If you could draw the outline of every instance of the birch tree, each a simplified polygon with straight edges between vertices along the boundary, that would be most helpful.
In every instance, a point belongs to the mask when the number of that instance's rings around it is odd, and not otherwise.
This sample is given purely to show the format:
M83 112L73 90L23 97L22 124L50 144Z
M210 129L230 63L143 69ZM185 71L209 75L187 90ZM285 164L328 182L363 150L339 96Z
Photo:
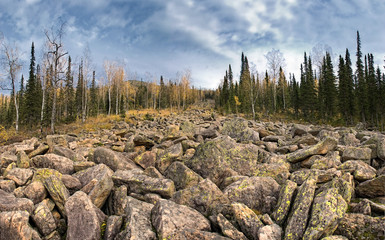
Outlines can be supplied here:
M282 52L279 50L273 48L273 49L266 54L265 57L267 61L267 65L269 70L270 70L270 76L272 77L273 87L273 107L274 111L276 111L277 105L277 93L276 89L277 81L277 76L279 75L279 71L280 67L284 68L285 63L285 59Z

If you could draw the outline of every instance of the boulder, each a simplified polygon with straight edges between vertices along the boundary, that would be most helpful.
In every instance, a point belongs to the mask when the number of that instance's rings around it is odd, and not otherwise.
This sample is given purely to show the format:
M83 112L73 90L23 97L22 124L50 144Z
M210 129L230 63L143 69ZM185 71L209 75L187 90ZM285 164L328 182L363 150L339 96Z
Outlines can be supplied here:
M296 136L301 136L306 134L312 129L309 126L301 124L294 124L290 131L293 137Z
M155 145L154 141L149 138L149 137L145 135L139 134L140 135L136 135L133 139L133 142L135 146L145 146L147 150L148 149Z
M223 235L232 239L247 240L248 240L244 234L236 229L222 214L218 214L216 218L216 221L220 228Z
M106 165L114 171L121 170L129 170L137 168L134 162L133 162L129 159L127 159L120 154L110 149L103 147L99 147L95 149L94 154L94 162L97 164L104 164Z
M175 239L170 237L174 234L173 233L184 229L189 228L200 231L210 231L211 229L209 221L197 211L187 206L177 204L171 201L165 200L160 200L154 207L151 212L152 222L157 232L159 239Z
M106 227L104 234L104 239L107 240L117 240L115 237L117 236L121 229L122 223L123 225L123 220L122 216L118 216L112 215L113 216L109 216L107 220Z
M259 133L248 127L248 124L246 120L242 118L233 118L223 124L223 128L221 130L221 134L226 135L232 138L238 142L246 143L251 142L256 142L260 140L259 135Z
M7 179L13 180L18 186L22 186L25 185L28 180L32 178L33 174L33 172L31 169L19 168L13 168L7 173L6 178Z
M283 186L281 187L277 204L271 216L275 221L277 224L282 225L286 219L287 215L288 215L293 198L296 188L297 190L297 185L294 181L287 180Z
M3 211L27 211L28 213L32 213L34 206L32 201L28 199L24 198L17 198L13 195L2 190L0 190L0 212Z
M360 182L372 179L376 177L376 169L375 169L366 163L360 160L350 160L345 162L337 168L340 170L350 170L356 180L360 181Z
M67 216L66 213L64 206L67 200L70 196L70 194L68 190L60 179L54 175L51 175L44 180L44 185L55 204L62 215L63 216Z
M243 203L252 209L262 213L266 213L271 214L277 202L279 194L280 188L279 184L271 177L249 177L251 178L242 179L235 182L230 185L224 189L224 193L232 202L236 202Z
M32 158L39 155L45 154L49 150L49 146L44 144L40 144L35 150L28 154L28 157L31 158Z
M294 152L292 153L286 154L286 158L288 162L292 163L296 163L302 161L308 157L319 154L325 154L329 152L330 151L334 150L337 145L337 140L333 138L329 137L326 137L325 139L317 144L306 149L302 149Z
M47 143L51 150L55 146L59 146L68 147L68 142L65 135L47 135L46 138Z
M377 154L378 158L379 158L384 161L385 161L385 137L384 137L377 139Z
M296 197L291 211L289 214L287 221L287 225L285 231L284 239L293 240L297 240L302 239L303 235L305 231L308 218L308 214L313 200L316 187L316 180L313 178L309 178L299 187L297 196Z
M122 185L126 185L131 192L142 194L151 193L157 193L166 198L170 198L174 194L175 190L175 186L173 181L168 179L164 179L154 178L148 176L144 174L140 171L131 170L118 170L113 174L112 178L114 183L118 186Z
M53 146L53 148L52 152L57 155L65 157L73 161L78 162L82 162L87 160L81 155L66 147L58 146Z
M186 228L179 231L174 232L170 237L169 239L176 240L232 240L229 238L225 237L218 235L220 234L210 232L202 231L196 229L192 229Z
M352 240L367 239L385 239L385 217L377 217L377 218L361 214L353 213L346 213L339 224L335 232L335 234L341 235L347 238Z
M218 213L224 204L228 204L231 202L214 183L208 179L204 179L206 180L201 181L196 185L179 191L174 194L171 200L179 204L186 205L195 209L199 211L202 215L209 216Z
M367 147L346 147L343 152L342 156L342 160L344 161L351 160L364 160L369 161L371 158L371 149Z
M183 189L188 188L197 184L203 179L202 177L190 169L181 162L177 161L175 162L174 162L169 166L165 172L165 177L174 181L175 185L175 187L177 191Z
M290 174L289 169L286 165L277 163L261 163L263 164L258 164L254 173L255 176L264 177L272 177L275 181L276 179L277 183L282 184L289 178Z
M21 151L17 153L17 167L22 168L29 168L31 164L31 161L27 154L23 151Z
M28 224L29 220L29 213L25 211L5 211L0 213L0 240L14 240L27 239L25 240L34 239L40 239L36 231L32 229L30 225Z
M74 171L73 165L73 161L65 157L50 153L51 154L39 155L31 159L32 163L32 167L33 166L37 168L48 168L56 170L63 174L72 174Z
M267 152L252 144L237 144L234 140L227 136L222 136L213 140L207 141L199 145L193 158L190 159L185 162L186 165L204 178L208 178L219 186L224 178L229 176L229 170L235 171L240 175L252 176L256 168L257 164L261 163L268 154Z
M57 227L55 220L50 210L46 205L45 203L40 203L36 205L32 215L32 218L38 229L44 236L46 236L53 232Z
M261 240L281 240L282 238L282 231L281 227L276 224L271 224L273 225L268 225L263 227L259 229L258 234L258 239Z
M24 190L24 194L28 199L32 200L34 204L40 203L44 199L46 198L47 194L47 192L45 188L43 183L40 181L32 181Z
M331 188L327 190L322 192L315 197L313 202L311 215L308 226L304 234L303 238L311 240L312 239L316 240L324 236L328 236L333 234L338 225L340 221L343 217L346 211L348 206L345 200L338 193L338 189L334 188Z
M317 194L330 188L335 188L337 189L339 194L343 197L346 202L349 203L353 197L354 195L354 184L353 177L348 173L341 177L334 178L330 181L324 184L317 190Z
M181 142L166 149L163 153L158 156L156 160L155 166L163 175L166 170L171 164L173 162L183 155L183 150Z
M9 193L11 193L16 189L16 185L14 181L10 180L0 180L0 189L5 191Z
M101 239L101 227L102 223L107 219L103 212L92 203L88 196L83 192L79 191L69 197L65 204L65 210L67 213L68 224L67 235L67 240L76 239L80 239L85 240L90 239Z
M372 198L380 196L385 196L385 175L381 175L371 180L368 180L359 184L356 188L356 192L359 196Z
M134 162L140 166L145 169L149 167L155 167L156 158L156 154L154 152L150 151L145 151L145 152L137 156L134 160Z

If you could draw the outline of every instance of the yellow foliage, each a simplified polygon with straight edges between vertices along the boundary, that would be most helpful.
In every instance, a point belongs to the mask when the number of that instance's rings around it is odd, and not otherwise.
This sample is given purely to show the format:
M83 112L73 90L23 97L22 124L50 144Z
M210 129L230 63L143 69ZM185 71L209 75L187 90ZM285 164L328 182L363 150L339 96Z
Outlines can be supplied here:
M0 144L6 142L12 138L12 137L16 136L16 130L14 128L6 129L4 126L0 125Z

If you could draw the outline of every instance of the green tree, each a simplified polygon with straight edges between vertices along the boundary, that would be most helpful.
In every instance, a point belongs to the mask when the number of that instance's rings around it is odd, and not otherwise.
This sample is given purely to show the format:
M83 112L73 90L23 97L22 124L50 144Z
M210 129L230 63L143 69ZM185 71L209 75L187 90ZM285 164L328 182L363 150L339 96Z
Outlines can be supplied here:
M365 123L367 118L366 114L367 104L367 86L365 80L364 69L363 60L362 62L361 42L359 33L357 30L357 50L356 55L357 59L356 64L356 75L355 73L356 81L356 101L358 109L358 114L361 121Z
M93 71L93 73L90 90L90 116L96 116L98 112L98 107L97 90L95 75L95 71Z
M66 120L67 122L71 122L75 121L76 117L76 112L75 99L73 82L72 65L72 61L70 55L68 58L68 64L66 73L65 86L65 110Z

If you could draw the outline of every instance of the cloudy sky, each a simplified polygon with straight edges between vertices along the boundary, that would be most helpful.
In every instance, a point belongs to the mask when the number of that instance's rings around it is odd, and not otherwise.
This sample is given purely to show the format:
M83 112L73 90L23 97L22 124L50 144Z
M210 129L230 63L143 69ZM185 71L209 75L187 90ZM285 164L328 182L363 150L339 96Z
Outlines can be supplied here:
M34 41L38 54L42 52L45 39L44 30L50 28L59 17L67 22L67 29L64 41L64 47L77 62L87 46L90 50L93 65L99 77L103 77L103 60L117 60L124 63L129 73L145 80L151 76L158 78L161 74L167 79L175 79L178 73L190 68L192 75L192 83L197 87L215 88L223 77L228 64L232 64L235 76L239 76L241 51L243 51L258 72L264 72L266 68L265 54L273 48L278 49L283 53L286 60L285 73L295 73L298 79L299 66L303 58L303 52L310 52L316 44L330 46L335 57L343 53L347 47L354 58L356 45L356 30L360 31L363 53L373 53L376 64L383 66L385 55L385 1L380 0L223 0L35 0L0 0L0 30L7 40L15 41L24 54L25 64L23 72L27 73L31 42Z

